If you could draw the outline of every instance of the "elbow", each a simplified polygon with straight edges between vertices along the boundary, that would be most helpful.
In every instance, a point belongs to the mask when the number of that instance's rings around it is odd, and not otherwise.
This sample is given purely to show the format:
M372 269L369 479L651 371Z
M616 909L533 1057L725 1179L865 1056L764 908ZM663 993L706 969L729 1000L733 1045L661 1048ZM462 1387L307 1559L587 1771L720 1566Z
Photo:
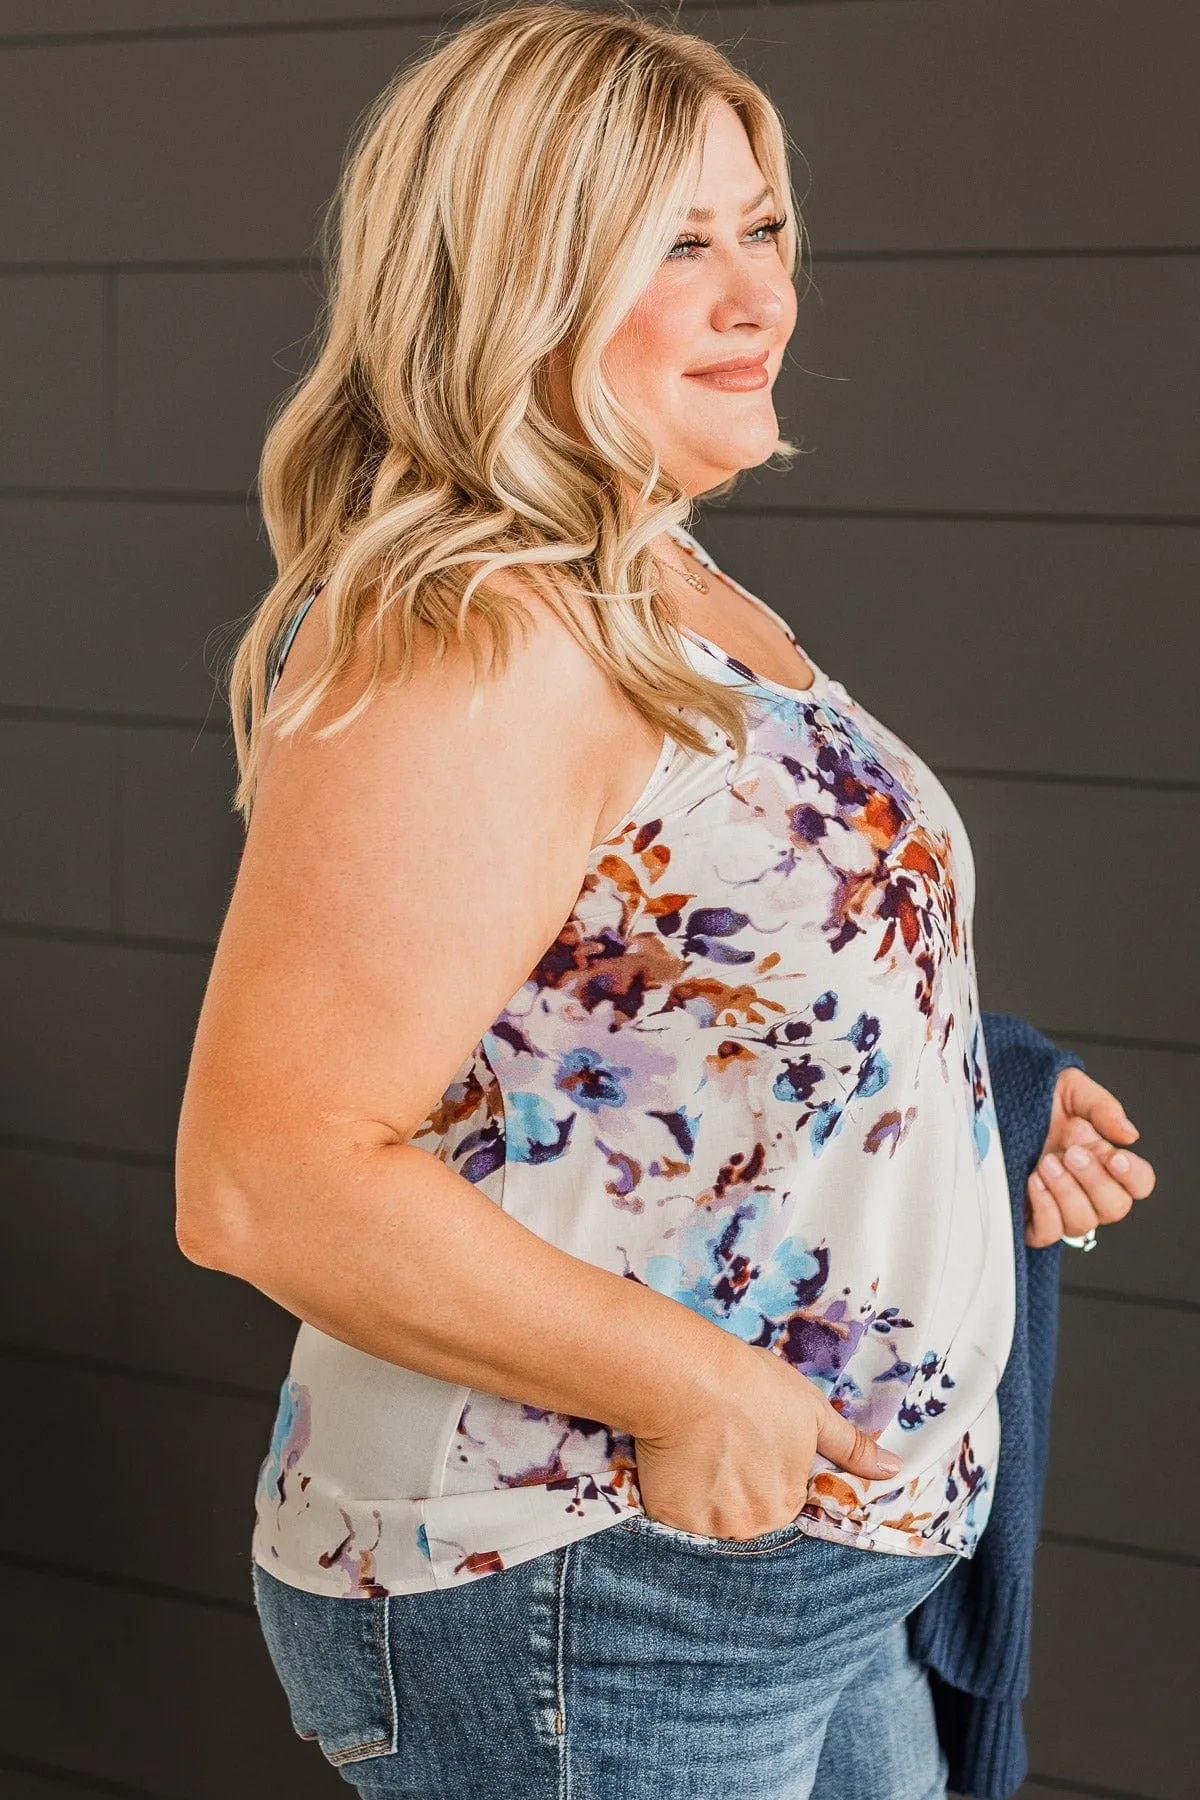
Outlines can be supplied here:
M234 1190L186 1179L177 1171L176 1188L175 1235L178 1248L188 1260L202 1267L236 1275L243 1274L248 1265L248 1211L244 1196Z
M177 1207L176 1218L176 1242L181 1253L191 1262L202 1267L231 1273L228 1267L229 1260L228 1249L220 1247L220 1241L209 1231L201 1227L190 1214L186 1215Z
M247 1133L233 1133L217 1109L187 1095L176 1135L174 1166L176 1244L184 1257L201 1267L245 1277L256 1214L256 1189L261 1172L262 1158L246 1159Z

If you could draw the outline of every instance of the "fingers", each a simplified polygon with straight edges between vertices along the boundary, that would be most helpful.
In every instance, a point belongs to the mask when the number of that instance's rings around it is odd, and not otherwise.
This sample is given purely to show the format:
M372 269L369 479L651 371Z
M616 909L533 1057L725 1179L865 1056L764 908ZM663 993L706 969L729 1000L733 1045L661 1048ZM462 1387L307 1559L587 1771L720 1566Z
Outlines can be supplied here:
M1119 1149L1111 1151L1106 1157L1108 1174L1119 1180L1122 1186L1133 1200L1144 1199L1152 1193L1156 1183L1156 1175L1152 1165L1144 1158L1128 1150Z
M1131 1142L1141 1134L1127 1117L1119 1099L1082 1070L1072 1068L1062 1072L1060 1079L1062 1108L1072 1116L1088 1121L1109 1141Z
M1094 1107L1089 1118L1078 1111L1059 1121L1051 1131L1045 1151L1026 1187L1026 1244L1041 1248L1066 1235L1074 1237L1127 1216L1133 1201L1145 1198L1153 1191L1157 1177L1151 1164L1126 1146L1114 1144L1097 1130L1095 1121L1106 1117L1102 1109ZM1088 1097L1077 1090L1070 1098L1075 1106L1086 1102ZM1087 1084L1107 1100L1112 1098L1093 1081Z
M868 1479L895 1475L903 1466L901 1459L883 1450L864 1432L842 1416L830 1403L822 1411L816 1446L819 1452L847 1472Z
M1030 1178L1028 1196L1038 1243L1050 1242L1054 1211L1060 1223L1056 1235L1082 1236L1092 1229L1122 1219L1129 1213L1135 1196L1127 1182L1135 1181L1141 1198L1153 1187L1153 1172L1143 1160L1100 1143L1075 1143L1066 1149L1061 1159L1052 1153L1044 1155ZM1113 1157L1120 1159L1116 1176L1110 1171ZM1144 1178L1134 1163L1144 1166L1149 1183Z
M1057 1134L1052 1133L1045 1149L1052 1149L1062 1158L1072 1145L1080 1145L1094 1154L1105 1166L1109 1175L1117 1179L1133 1199L1146 1198L1154 1189L1156 1177L1152 1165L1143 1157L1124 1146L1116 1146L1103 1137L1087 1119L1075 1117L1068 1120Z
M1032 1247L1047 1247L1058 1241L1065 1233L1063 1222L1052 1194L1035 1170L1029 1178L1026 1191L1026 1219L1025 1242Z

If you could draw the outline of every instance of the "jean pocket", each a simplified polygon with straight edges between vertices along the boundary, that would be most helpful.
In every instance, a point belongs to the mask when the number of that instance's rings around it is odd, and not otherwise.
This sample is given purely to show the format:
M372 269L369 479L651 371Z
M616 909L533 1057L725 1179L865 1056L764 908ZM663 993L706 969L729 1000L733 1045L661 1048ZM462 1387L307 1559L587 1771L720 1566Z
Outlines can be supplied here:
M330 1764L337 1766L395 1753L398 1742L398 1713L390 1647L388 1597L342 1597L314 1594L283 1582L252 1561L252 1584L257 1613L273 1666L287 1698L294 1730L302 1738L316 1741Z
M643 1512L637 1512L623 1525L625 1530L642 1535L660 1536L709 1553L728 1556L753 1556L784 1548L808 1535L796 1521L746 1539L725 1538L690 1532L652 1518Z

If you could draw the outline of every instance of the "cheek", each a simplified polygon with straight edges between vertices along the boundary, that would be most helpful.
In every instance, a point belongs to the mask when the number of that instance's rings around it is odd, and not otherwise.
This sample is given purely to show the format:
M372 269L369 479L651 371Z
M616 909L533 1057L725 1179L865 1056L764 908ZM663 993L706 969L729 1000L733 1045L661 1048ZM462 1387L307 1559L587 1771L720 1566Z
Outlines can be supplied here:
M655 375L668 382L689 364L690 347L696 340L697 324L684 307L673 303L670 294L661 290L647 294L632 312L614 338L605 357L605 364L618 378L622 371L643 381Z

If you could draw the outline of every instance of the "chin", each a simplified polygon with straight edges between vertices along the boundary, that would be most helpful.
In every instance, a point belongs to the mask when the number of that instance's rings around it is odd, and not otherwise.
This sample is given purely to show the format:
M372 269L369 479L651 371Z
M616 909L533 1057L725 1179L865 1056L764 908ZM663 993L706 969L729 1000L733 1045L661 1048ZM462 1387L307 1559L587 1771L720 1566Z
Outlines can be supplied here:
M761 465L774 453L779 434L777 429L769 433L756 434L745 441L732 443L726 438L718 445L714 445L693 459L693 467L702 473L706 488L727 480L743 471Z
M706 432L704 442L695 444L698 454L715 462L736 461L741 465L760 460L767 456L778 441L780 426L773 408L757 416L726 419L723 430L715 420L711 434Z

